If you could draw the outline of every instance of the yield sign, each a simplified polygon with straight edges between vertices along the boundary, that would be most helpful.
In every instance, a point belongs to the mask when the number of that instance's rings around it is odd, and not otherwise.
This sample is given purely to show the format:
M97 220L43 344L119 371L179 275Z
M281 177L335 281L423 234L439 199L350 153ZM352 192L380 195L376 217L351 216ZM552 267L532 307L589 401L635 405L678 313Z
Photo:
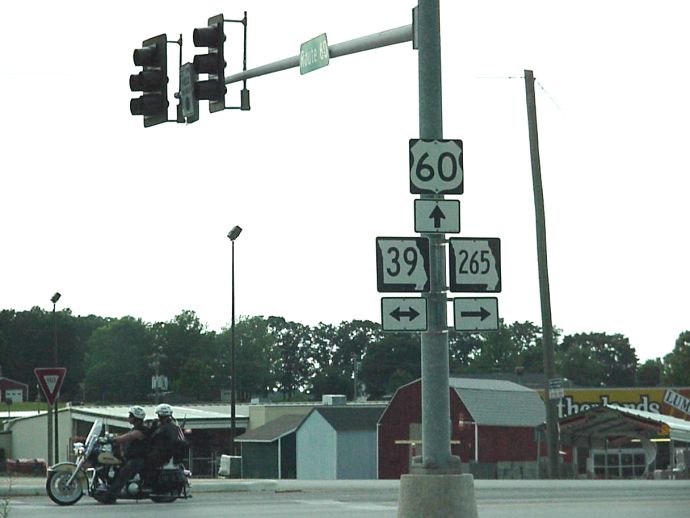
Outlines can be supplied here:
M56 367L54 368L35 368L34 372L45 396L49 404L53 405L58 395L66 374L66 368L62 367L60 368Z

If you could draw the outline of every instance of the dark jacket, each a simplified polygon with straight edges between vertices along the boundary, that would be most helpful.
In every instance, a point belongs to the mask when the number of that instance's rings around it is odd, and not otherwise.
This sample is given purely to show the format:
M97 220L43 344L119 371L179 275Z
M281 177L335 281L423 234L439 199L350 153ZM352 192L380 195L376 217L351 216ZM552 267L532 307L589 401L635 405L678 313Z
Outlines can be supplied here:
M166 422L160 423L153 428L151 435L151 452L149 455L150 460L157 465L161 465L165 463L172 457L175 450L175 446L178 441L184 440L184 436L179 426L172 420Z
M143 439L136 440L132 440L126 443L123 454L126 460L145 458L150 450L150 438L151 430L141 422L133 426L132 430L137 430L143 433L144 437Z

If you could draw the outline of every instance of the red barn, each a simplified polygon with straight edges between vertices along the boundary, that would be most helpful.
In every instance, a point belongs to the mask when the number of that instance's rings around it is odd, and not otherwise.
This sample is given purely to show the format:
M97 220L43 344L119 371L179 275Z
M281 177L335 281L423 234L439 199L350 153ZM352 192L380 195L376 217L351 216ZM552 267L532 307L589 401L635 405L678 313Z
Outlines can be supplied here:
M4 403L10 401L14 403L18 403L28 401L28 385L5 377L1 375L1 369L0 372L0 402Z
M460 457L463 464L468 463L471 472L480 478L537 478L539 449L536 437L536 427L545 421L544 404L536 391L508 381L461 378L450 378L451 452ZM421 438L421 380L417 380L398 389L380 419L378 426L378 475L380 479L396 479L409 472L410 458L420 454L423 446Z

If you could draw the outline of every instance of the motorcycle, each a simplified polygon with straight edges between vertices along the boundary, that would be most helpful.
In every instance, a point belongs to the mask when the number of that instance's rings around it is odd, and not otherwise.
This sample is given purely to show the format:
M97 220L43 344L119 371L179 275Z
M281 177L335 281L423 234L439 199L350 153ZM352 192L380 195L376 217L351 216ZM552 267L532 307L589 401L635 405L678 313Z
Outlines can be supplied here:
M94 498L106 491L115 480L123 461L113 454L112 434L101 435L104 426L100 420L95 420L84 443L75 443L73 447L77 462L61 462L48 468L46 487L47 494L52 501L60 505L72 505L79 501L85 493ZM191 498L190 472L172 458L168 463L157 469L149 484L144 484L140 475L136 474L125 484L117 498L128 499L150 499L154 502L161 503L172 502L179 498Z

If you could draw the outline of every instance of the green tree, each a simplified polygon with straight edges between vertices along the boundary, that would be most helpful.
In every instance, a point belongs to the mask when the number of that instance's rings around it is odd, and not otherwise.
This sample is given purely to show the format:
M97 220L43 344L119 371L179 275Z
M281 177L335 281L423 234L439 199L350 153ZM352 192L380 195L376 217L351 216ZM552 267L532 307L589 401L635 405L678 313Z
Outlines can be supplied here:
M504 321L500 318L498 330L488 333L482 333L483 338L481 347L473 352L470 358L469 369L472 372L481 372L485 373L498 372L512 372L519 362L520 352L518 345L514 341L511 328L506 326Z
M29 311L3 310L0 314L0 330L4 338L1 363L4 376L26 383L31 387L36 387L36 381L33 370L37 367L48 367L53 365L53 330L51 314L38 307L34 307Z
M451 373L460 374L469 372L471 369L470 365L471 359L479 354L485 341L484 336L479 333L461 332L451 330L448 335L449 343L449 365Z
M281 317L268 317L269 330L273 341L274 356L274 363L272 367L272 374L275 381L277 390L283 394L284 398L290 400L295 398L298 392L303 393L308 385L311 371L308 360L310 356L311 339L309 327L302 324L287 321Z
M394 394L397 389L419 378L419 376L415 376L410 372L406 370L400 369L396 369L389 378L387 385L387 394Z
M314 374L311 380L311 384L310 392L313 399L318 400L325 394L344 394L349 396L353 394L353 380L344 374L341 368L333 365L328 365Z
M664 383L670 385L690 385L690 331L684 331L679 334L672 352L665 356L663 378Z
M369 399L379 399L389 393L390 387L395 384L395 379L391 384L391 379L395 373L397 381L403 379L403 373L407 373L413 379L419 378L421 374L420 337L419 333L385 333L379 343L371 343L362 361L361 374L362 381L365 385Z
M635 350L630 344L628 339L621 334L591 333L580 333L565 337L559 349L558 360L559 371L578 385L587 386L630 386L634 385L637 366L637 356Z
M354 320L349 322L343 321L337 326L321 323L315 328L311 328L311 350L308 360L310 367L310 378L309 389L312 399L319 399L324 393L337 393L344 394L350 399L354 398L355 373L361 367L361 360L366 353L368 347L380 337L380 325L370 321ZM359 377L356 382L359 386Z
M638 367L636 375L636 382L637 386L648 387L654 387L660 384L664 368L663 361L659 358L654 359L648 359L643 364Z
M148 325L132 317L125 317L110 322L96 329L87 342L85 389L88 398L110 402L130 402L144 400L150 390L150 373L145 359L153 344L153 336Z
M184 310L170 321L157 323L152 326L154 337L154 347L147 351L146 357L147 361L153 360L152 356L155 350L163 355L160 368L160 374L167 376L172 390L188 397L199 399L207 399L212 395L207 386L212 385L213 366L219 356L218 345L216 341L214 332L208 332L194 311ZM153 369L149 367L149 375L153 373ZM207 387L206 389L199 391L199 387ZM217 398L217 394L212 397Z
M544 369L543 352L543 338L542 329L530 321L523 322L515 322L509 326L512 339L518 351L518 366L524 367L526 372L535 373L542 373ZM554 334L553 341L555 345L558 341L559 330L554 330Z
M240 317L236 323L235 333L236 391L238 401L249 401L253 396L262 397L269 395L276 385L273 378L272 370L275 360L275 354L272 337L269 328L268 322L262 315L252 317ZM226 328L217 336L218 348L220 352L219 360L215 365L214 377L218 380L217 389L229 389L231 384L230 373L231 363L230 359L231 339L231 328Z

